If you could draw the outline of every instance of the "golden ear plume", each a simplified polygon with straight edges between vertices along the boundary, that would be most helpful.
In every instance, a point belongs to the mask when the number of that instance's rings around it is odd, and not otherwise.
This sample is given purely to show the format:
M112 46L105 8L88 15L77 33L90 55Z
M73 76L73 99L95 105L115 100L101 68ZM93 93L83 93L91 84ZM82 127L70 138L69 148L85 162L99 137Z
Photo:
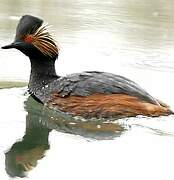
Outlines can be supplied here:
M37 29L32 35L32 38L31 43L45 55L51 57L51 58L53 57L57 57L59 52L59 49L56 44L54 39L52 37L48 31L48 28L51 27L47 25L43 25ZM26 39L30 36L31 38L31 34L29 34L24 38Z

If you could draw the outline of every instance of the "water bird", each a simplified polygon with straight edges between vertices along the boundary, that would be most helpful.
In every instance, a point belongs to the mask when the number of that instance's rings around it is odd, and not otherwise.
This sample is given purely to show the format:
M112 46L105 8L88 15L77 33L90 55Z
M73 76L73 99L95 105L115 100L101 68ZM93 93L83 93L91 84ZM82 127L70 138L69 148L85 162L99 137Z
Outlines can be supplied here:
M38 101L46 106L73 116L79 116L87 119L90 118L109 118L113 117L117 118L132 117L139 115L154 117L173 114L169 107L149 94L136 83L122 76L104 72L92 71L88 71L80 73L71 74L64 77L58 76L55 69L55 62L59 54L59 48L53 38L50 34L47 27L40 18L29 15L25 15L21 17L16 29L16 34L14 42L9 45L1 47L4 49L15 48L30 58L31 66L31 70L28 88L31 95Z

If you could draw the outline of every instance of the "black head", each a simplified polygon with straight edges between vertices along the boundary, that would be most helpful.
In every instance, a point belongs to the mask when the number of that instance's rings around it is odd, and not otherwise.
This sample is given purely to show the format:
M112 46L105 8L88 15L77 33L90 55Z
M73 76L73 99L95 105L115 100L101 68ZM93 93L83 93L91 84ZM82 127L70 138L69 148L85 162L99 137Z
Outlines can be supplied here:
M47 26L44 26L43 24L43 20L40 19L36 17L28 15L24 15L26 16L22 16L16 29L16 34L14 42L9 45L1 47L4 49L15 48L21 51L22 52L26 55L30 57L40 56L44 56L50 58L57 58L58 54L58 50L59 50L54 40L51 36L47 30Z

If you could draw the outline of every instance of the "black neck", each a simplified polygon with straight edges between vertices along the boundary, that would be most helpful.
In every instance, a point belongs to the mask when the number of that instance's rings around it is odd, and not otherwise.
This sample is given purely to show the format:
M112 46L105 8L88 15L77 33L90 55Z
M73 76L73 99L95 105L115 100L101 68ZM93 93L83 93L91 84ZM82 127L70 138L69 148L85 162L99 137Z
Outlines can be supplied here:
M34 59L35 58L30 58L31 66L31 71L29 83L29 90L34 93L35 92L39 89L43 87L45 85L49 83L58 78L57 74L56 76L55 65L55 60L53 59L44 58L40 58Z

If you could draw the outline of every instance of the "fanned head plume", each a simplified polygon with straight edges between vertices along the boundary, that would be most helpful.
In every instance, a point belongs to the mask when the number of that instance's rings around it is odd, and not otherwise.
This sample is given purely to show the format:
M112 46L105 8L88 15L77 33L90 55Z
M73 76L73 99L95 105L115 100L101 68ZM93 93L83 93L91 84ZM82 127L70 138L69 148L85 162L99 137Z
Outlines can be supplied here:
M16 33L15 40L12 44L2 47L2 48L6 49L10 48L14 48L18 49L28 56L35 56L35 54L37 54L42 53L39 55L49 56L47 57L53 58L57 58L59 51L59 49L56 44L54 40L48 31L48 27L50 26L44 25L43 24L43 20L39 18L30 15L26 15L21 18L16 29Z
M54 40L48 31L49 26L47 25L43 25L38 28L31 28L36 30L33 32L31 32L23 36L23 39L25 42L33 44L34 46L46 56L53 57L58 56L59 49L58 48Z

